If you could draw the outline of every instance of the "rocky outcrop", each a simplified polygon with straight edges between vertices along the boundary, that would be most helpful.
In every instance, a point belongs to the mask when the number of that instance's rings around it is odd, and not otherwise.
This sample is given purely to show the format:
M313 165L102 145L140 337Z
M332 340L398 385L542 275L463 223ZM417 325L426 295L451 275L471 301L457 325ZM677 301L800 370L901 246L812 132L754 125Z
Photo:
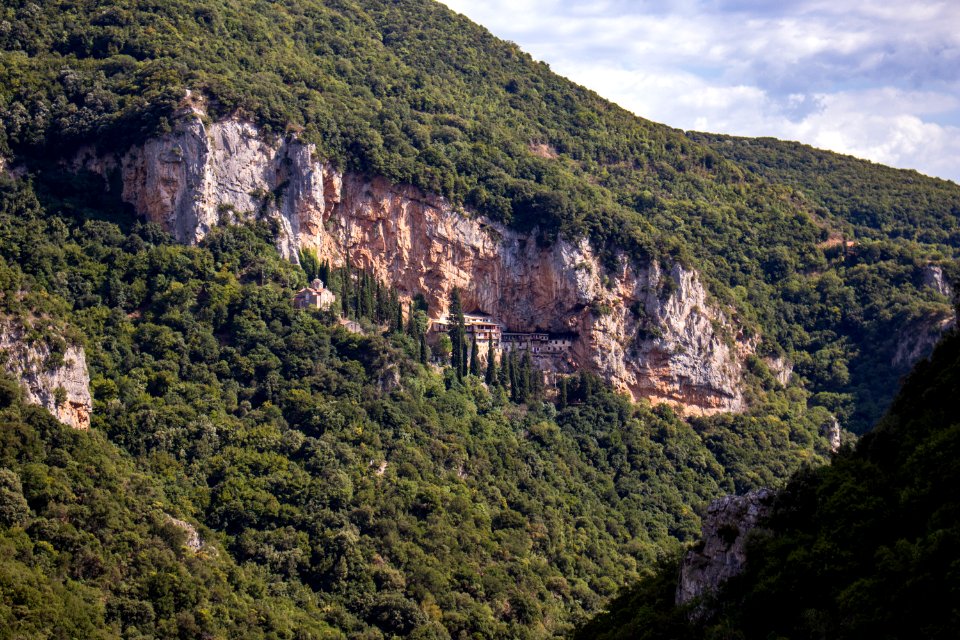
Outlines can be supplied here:
M53 350L47 340L29 338L30 332L18 321L8 318L0 318L0 361L7 372L20 379L26 401L43 406L62 422L76 429L89 429L92 405L84 348L67 344L63 350Z
M698 413L740 409L742 402L738 387L741 365L735 336L718 333L717 328L731 326L727 318L708 303L706 291L693 271L674 264L667 273L657 263L638 267L622 256L615 271L606 270L588 242L559 241L545 247L533 236L521 234L485 219L457 212L441 198L424 195L414 188L393 186L387 180L329 174L324 181L323 235L303 239L314 244L321 258L338 264L348 256L353 266L366 268L407 295L424 294L434 318L445 314L452 289L459 288L465 309L482 309L516 331L541 330L578 335L570 355L577 365L593 370L630 394L672 404Z
M251 217L268 217L276 222L280 252L295 261L299 248L314 249L322 260L368 269L406 296L425 295L434 319L445 314L452 288L461 288L465 309L480 308L516 331L542 330L578 334L569 365L595 371L635 397L670 403L687 412L709 413L743 408L739 386L742 360L753 346L736 334L729 314L710 302L697 273L680 265L635 264L621 256L614 271L605 268L589 243L560 240L547 246L535 234L523 234L456 208L442 198L382 179L342 173L315 157L314 148L293 138L269 139L250 123L234 119L208 124L197 108L188 107L173 132L148 141L112 161L89 153L74 164L107 174L111 161L123 173L123 198L143 216L165 226L180 242L198 242L214 225Z
M957 316L954 310L943 310L930 313L909 323L901 329L897 337L897 346L891 362L893 366L905 371L913 367L917 362L931 354L934 348L946 332L957 327ZM955 293L940 265L928 264L922 270L922 286L933 291L953 302Z
M295 258L300 235L313 236L320 232L310 214L320 185L316 181L310 146L294 142L270 142L251 124L236 120L229 120L208 125L198 116L183 119L174 132L131 149L122 159L123 199L132 204L141 215L166 227L179 241L190 243L199 241L216 224L234 222L244 218L270 217L280 222L279 247L284 256Z
M820 433L827 441L831 452L836 453L840 448L842 444L842 430L839 421L834 416L829 421L821 426Z
M782 386L787 387L793 376L794 365L783 355L774 357L765 357L763 360L767 366L776 381Z
M184 546L194 553L198 553L204 549L206 545L196 529L193 525L183 520L166 513L164 513L167 522L183 532L185 535Z
M934 264L928 264L923 271L923 286L932 289L941 295L951 300L954 298L954 291L951 285L945 276L941 266Z
M728 496L712 502L703 521L702 540L697 547L688 551L682 562L679 582L676 594L676 603L680 605L707 598L716 593L722 584L742 571L746 562L746 542L751 531L755 530L759 522L770 513L775 496L774 492L768 489L761 489L742 496Z
M909 369L920 360L930 355L936 345L947 331L957 327L957 318L955 313L942 313L926 317L911 323L901 330L898 336L897 347L891 362L892 366L905 370Z

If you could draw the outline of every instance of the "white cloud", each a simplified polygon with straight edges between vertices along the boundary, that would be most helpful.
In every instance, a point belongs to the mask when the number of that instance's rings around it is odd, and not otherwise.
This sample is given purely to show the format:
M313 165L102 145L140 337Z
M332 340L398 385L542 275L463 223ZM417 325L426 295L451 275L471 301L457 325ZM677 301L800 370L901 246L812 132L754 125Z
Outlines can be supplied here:
M646 118L681 128L790 139L960 181L960 3L941 0L918 0L903 6L881 0L801 0L786 7L757 0L687 0L669 3L599 0L571 3L554 0L491 0L482 3L448 0L445 4L517 43L560 73Z

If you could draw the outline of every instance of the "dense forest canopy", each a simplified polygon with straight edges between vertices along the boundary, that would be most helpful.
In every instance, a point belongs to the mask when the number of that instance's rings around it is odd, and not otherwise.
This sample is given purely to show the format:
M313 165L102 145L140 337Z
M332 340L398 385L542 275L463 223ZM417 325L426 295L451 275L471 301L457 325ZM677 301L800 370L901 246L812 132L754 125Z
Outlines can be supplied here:
M0 170L0 319L46 318L57 331L34 339L80 342L87 351L95 403L91 433L69 432L41 409L25 405L13 379L0 378L0 637L45 638L52 627L67 636L313 638L317 637L542 638L571 631L617 593L698 534L700 509L718 495L780 484L800 467L821 465L830 456L823 430L837 418L849 429L865 432L888 403L905 368L890 364L901 342L952 309L946 295L926 285L931 264L956 277L960 186L792 145L685 133L640 119L556 75L512 45L429 0L5 2L0 10L0 153L18 176ZM667 408L631 403L588 374L565 381L562 392L534 386L527 362L508 362L491 375L472 366L475 354L456 350L455 369L433 367L423 336L424 308L398 318L399 300L369 274L279 258L265 223L215 229L197 246L179 246L161 227L140 221L99 176L65 171L61 161L86 144L121 152L131 144L170 130L188 89L206 100L210 117L249 117L270 135L301 137L341 168L417 185L464 208L539 234L541 242L588 236L604 255L685 263L700 269L715 301L732 307L746 334L762 340L744 375L750 408L742 414L683 420ZM322 271L341 307L321 313L293 309L292 293ZM775 356L792 362L796 376L784 386L767 364ZM199 552L185 547L186 525L196 527L205 545ZM360 335L337 324L340 313L360 323Z
M170 129L174 112L188 88L207 97L212 117L249 116L277 135L296 135L317 144L318 153L342 167L416 185L522 229L536 228L546 237L587 235L607 254L625 251L639 260L681 260L702 270L716 298L737 308L738 321L763 337L762 354L786 354L818 404L834 412L849 429L863 432L879 415L906 369L890 366L899 340L932 314L945 313L949 301L923 286L923 269L929 262L945 263L951 275L959 241L960 186L788 144L688 134L640 119L559 76L509 43L430 0L252 2L201 0L190 2L6 2L0 22L0 147L35 168L90 142L117 149ZM837 251L839 236L857 243L853 251Z
M293 309L291 299L308 274L279 257L266 225L217 228L197 247L180 246L154 224L134 224L125 233L115 223L94 219L67 185L38 199L29 181L0 180L0 317L58 317L87 348L95 404L91 434L73 434L39 409L23 407L8 384L0 464L8 471L18 517L0 530L0 540L21 550L9 576L34 576L13 597L32 613L44 594L54 594L46 612L23 619L18 637L38 637L49 620L88 619L106 635L190 635L193 628L236 638L253 599L265 592L283 600L245 634L278 638L299 625L301 606L319 625L362 637L420 632L423 637L544 637L570 629L663 554L697 535L701 505L724 493L777 483L805 463L821 464L830 453L820 429L833 418L822 408L808 408L800 390L773 389L755 413L686 423L666 408L633 405L590 375L573 378L563 403L525 392L522 400L511 382L485 384L479 372L436 371L424 363L417 331L395 321L389 296L364 274L325 273L347 306L330 313ZM201 535L222 552L211 576L198 571L206 556L191 555L162 513L200 523ZM70 460L90 456L114 475L88 477ZM341 311L361 322L369 335L350 334L335 321ZM66 513L73 537L68 539L43 523ZM173 583L150 579L150 562L162 562ZM76 549L91 534L101 542L80 554ZM49 565L43 545L65 550ZM129 566L131 552L159 554ZM20 609L0 610L10 626ZM116 496L109 486L140 487ZM190 594L167 601L167 589ZM110 202L99 201L94 211L110 212Z
M960 385L960 335L953 333L911 374L887 416L853 449L834 459L831 465L798 473L778 497L773 512L748 547L745 573L729 581L699 615L691 616L691 607L675 608L677 562L667 561L651 576L618 598L609 611L579 630L578 637L591 640L737 638L915 638L954 638L960 619L956 604L960 589L960 563L955 552L960 541L960 503L955 490L960 471L960 418L955 407Z

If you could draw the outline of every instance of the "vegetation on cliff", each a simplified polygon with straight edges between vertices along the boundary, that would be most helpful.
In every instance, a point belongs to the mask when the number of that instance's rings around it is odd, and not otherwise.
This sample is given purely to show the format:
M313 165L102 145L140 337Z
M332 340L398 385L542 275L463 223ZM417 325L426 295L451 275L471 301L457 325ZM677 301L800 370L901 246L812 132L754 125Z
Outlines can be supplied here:
M10 380L0 380L0 582L0 629L14 637L45 637L52 626L72 635L218 637L545 637L569 630L698 531L697 510L717 495L777 483L806 463L819 464L829 454L820 430L838 416L847 427L864 431L885 406L902 371L890 362L911 324L951 308L944 294L924 284L930 262L954 270L960 187L792 146L686 134L633 117L434 2L373 0L6 2L0 10L0 153L24 172L15 181L0 170L0 314L49 317L86 345L96 405L91 434L66 432L41 410L24 406ZM518 367L500 367L486 385L458 344L457 373L435 371L416 326L401 331L397 300L367 276L304 261L302 268L281 260L264 225L214 229L198 247L179 246L157 225L137 223L119 199L117 180L67 170L59 161L89 143L119 149L169 129L188 89L214 116L249 116L275 135L298 135L342 168L411 183L521 229L540 229L539 241L589 236L604 255L690 263L700 269L714 297L733 306L747 338L759 331L763 343L748 363L748 413L684 421L665 408L631 404L588 375L562 385L555 404L510 382ZM291 294L324 267L345 312L362 320L365 336L338 327L334 315L293 310ZM783 619L785 630L832 623L830 606L813 603ZM939 500L946 483L884 488L890 500ZM916 531L897 532L909 557L927 563L954 531L912 549ZM842 537L840 570L855 576L869 550ZM183 550L184 530L163 514L199 524L208 552ZM795 365L796 378L784 386L770 367L778 357ZM818 555L793 574L812 581L823 564ZM900 527L920 526L916 509L895 512ZM744 582L742 602L751 611L763 604ZM834 477L807 473L790 492L814 484ZM873 582L848 592L871 603ZM895 576L897 555L876 556ZM855 476L871 492L885 481ZM885 508L875 499L856 509Z

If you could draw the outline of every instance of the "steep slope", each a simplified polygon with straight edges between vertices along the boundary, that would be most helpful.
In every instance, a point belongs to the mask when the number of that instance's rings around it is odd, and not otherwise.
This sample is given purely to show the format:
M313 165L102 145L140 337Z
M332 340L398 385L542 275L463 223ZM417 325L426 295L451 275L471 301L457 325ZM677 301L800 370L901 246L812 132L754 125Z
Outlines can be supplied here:
M686 617L688 611L674 608L669 594L674 567L618 600L610 614L595 620L580 633L585 638L714 637L715 632L745 638L789 637L886 638L946 638L954 636L960 620L955 604L960 591L960 564L955 551L960 540L960 506L955 489L960 469L960 421L955 405L960 386L960 336L954 332L940 344L929 361L919 363L883 421L852 450L840 456L830 466L798 473L776 500L772 513L763 523L763 533L748 543L744 573L726 582L715 599L706 600L708 614L692 624ZM672 625L673 632L664 636L662 623Z
M953 227L960 187L918 180L908 172L871 172L849 192L833 189L832 204L893 184L919 196L897 200L889 226L874 221L889 216L878 201L865 194L858 214L821 215L822 206L794 188L815 180L810 163L798 162L800 177L769 171L760 176L726 158L727 148L639 119L559 77L509 44L430 0L253 2L202 0L130 6L124 3L53 2L5 7L0 63L3 136L17 170L51 175L50 158L72 159L75 150L96 142L102 152L121 153L171 132L188 89L195 100L206 97L213 120L238 116L257 125L262 133L315 145L316 157L364 182L384 178L394 185L410 184L524 234L536 229L539 243L591 241L591 251L613 272L624 255L639 274L658 262L696 272L715 308L736 323L732 336L742 335L769 360L792 365L796 380L813 392L812 402L833 412L847 428L864 431L887 404L905 367L896 356L911 339L916 327L934 327L950 310L948 299L924 285L923 272L932 261L950 270L958 248ZM676 398L682 380L646 385L623 376L624 388L656 398ZM835 240L851 226L874 227L854 252L837 252ZM728 387L699 405L731 409L740 403ZM184 240L222 213L207 207L204 221L182 218ZM221 204L246 206L251 196L241 191L225 198L227 185L213 185ZM143 162L140 173L147 179L165 163L160 157ZM918 215L930 231L911 235L905 230ZM842 176L847 166L828 154L826 164ZM150 211L161 200L136 200L141 211ZM306 159L293 154L285 171ZM609 375L620 366L597 369Z
M695 428L667 409L632 404L591 375L571 378L563 404L532 397L525 405L508 401L510 383L486 385L473 375L463 381L420 363L416 337L372 323L375 314L358 317L366 336L345 331L333 315L294 310L290 300L307 276L277 253L266 223L214 227L196 247L178 243L153 222L127 229L88 216L113 211L100 192L82 189L92 203L69 191L41 206L27 181L0 180L0 278L4 314L23 302L84 331L94 402L91 437L107 436L148 481L171 497L169 515L200 525L201 539L215 538L229 561L249 573L237 589L256 598L260 583L279 599L278 610L317 602L316 618L347 635L376 634L540 638L566 632L668 549L696 535L698 506L737 487L774 483L807 460L824 462L830 443L818 433L831 417L782 389L761 416L744 415L720 426L703 417ZM135 625L142 605L120 606L133 578L121 573L115 590L106 589L103 575L72 577L111 607L118 625ZM188 622L200 613L170 607L160 587L128 597ZM133 525L124 519L102 522L103 535L122 537ZM42 580L60 580L51 568L38 567ZM344 295L340 273L331 273L330 284ZM357 273L352 286L368 285L372 276ZM84 523L69 512L61 517L76 528Z
M424 300L433 321L445 317L452 290L459 289L467 309L482 309L516 332L549 331L570 337L574 344L566 357L544 362L565 374L582 369L595 372L633 397L669 403L690 414L743 410L743 360L754 348L717 304L709 298L698 274L677 264L637 263L619 251L613 268L586 242L561 239L546 245L537 234L519 232L500 223L458 210L442 197L424 194L414 187L390 184L386 179L339 172L316 155L316 147L293 138L271 140L255 125L234 119L205 124L198 98L191 97L179 114L173 132L132 147L122 155L98 155L93 148L84 148L71 163L72 170L96 172L106 180L119 173L123 198L144 219L157 222L181 242L196 243L217 225L266 218L276 226L279 251L293 261L306 250L330 265L366 270L395 289L405 304L415 298Z
M960 227L960 203L957 184L794 143L765 138L755 139L689 132L688 138L706 145L721 156L737 163L744 171L790 188L790 197L806 204L815 222L827 232L819 247L836 265L849 299L859 312L844 320L842 332L850 341L841 349L850 355L844 359L849 377L843 385L827 382L820 390L850 394L856 401L848 422L864 428L878 419L886 402L883 397L893 395L900 379L918 361L927 355L946 329L956 325L956 312L944 303L955 302L955 284L960 278L956 258ZM793 303L809 304L810 298L797 294L797 278L788 278L786 304L780 313L803 314ZM810 332L811 343L822 343L816 330ZM775 340L781 344L792 339L782 336ZM904 296L904 288L917 290ZM830 329L822 335L830 340Z
M302 607L317 627L350 636L543 638L565 633L699 529L698 509L724 493L777 484L805 463L821 465L830 454L837 423L864 428L893 392L902 334L952 312L942 288L926 276L936 266L949 276L956 246L879 236L849 252L836 250L837 225L794 189L748 172L685 134L632 117L433 2L362 0L107 2L8 3L0 17L0 171L0 311L54 318L83 332L94 400L91 439L103 434L167 500L178 542L188 521L216 539L230 587L209 589L240 609L254 599L283 618L256 609L267 635L290 636ZM669 407L630 402L588 372L565 380L553 396L538 388L523 361L489 384L430 365L420 315L397 319L396 294L422 295L431 314L444 312L453 288L519 327L580 331L574 355L633 395L682 404L710 414L683 421ZM204 632L204 597L178 603L176 587L110 571L94 575L73 569L70 578L128 634L195 635ZM352 325L342 328L335 314L295 310L291 298L320 261ZM118 539L159 512L133 509L129 518L110 519L114 503L95 500L107 510L97 529ZM49 463L67 466L80 503L91 494L77 467L58 450ZM57 504L36 516L82 528L87 520ZM36 563L36 580L70 584L57 567ZM230 636L240 615L217 609L226 622L209 633ZM169 562L204 579L202 565L187 555ZM63 432L49 428L36 438L46 448ZM4 482L18 513L16 477ZM36 599L26 610L44 631ZM38 458L17 454L24 473ZM124 486L125 469L106 486ZM167 561L146 558L143 571ZM947 184L943 203L959 193Z

